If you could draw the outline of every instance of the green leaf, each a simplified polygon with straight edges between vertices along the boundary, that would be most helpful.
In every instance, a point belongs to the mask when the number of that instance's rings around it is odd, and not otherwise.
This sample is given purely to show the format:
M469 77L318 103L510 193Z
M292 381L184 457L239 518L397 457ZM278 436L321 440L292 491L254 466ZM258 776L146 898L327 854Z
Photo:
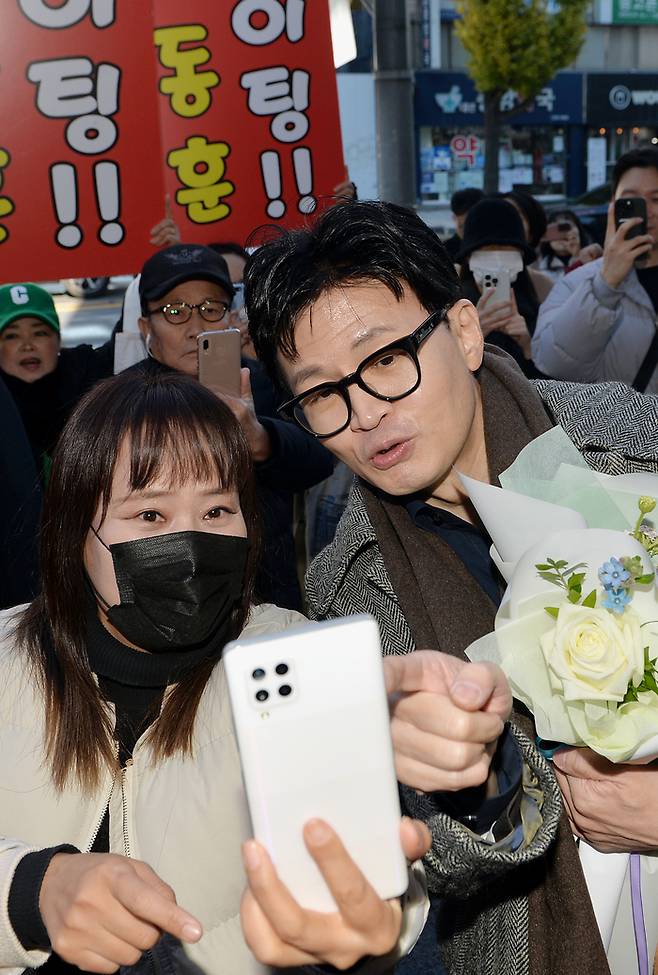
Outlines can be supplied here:
M553 563L557 569L562 569L568 566L568 562L564 560L559 560L559 561Z
M579 604L581 592L580 587L577 589L570 589L567 597L570 603L575 604Z
M592 590L583 600L582 605L588 608L596 608L597 596L596 590Z
M535 564L535 568L541 572L545 572L550 570L554 567L550 564L542 563L537 563L539 564Z
M658 684L656 681L655 676L651 673L646 673L643 682L646 686L646 690L652 691L656 694L658 694Z
M586 577L586 573L573 573L568 580L568 589L581 589L582 584Z
M558 618L559 610L557 607L545 607L545 611L552 617L556 620Z
M654 572L636 577L635 580L636 583L642 585L651 583L654 579Z

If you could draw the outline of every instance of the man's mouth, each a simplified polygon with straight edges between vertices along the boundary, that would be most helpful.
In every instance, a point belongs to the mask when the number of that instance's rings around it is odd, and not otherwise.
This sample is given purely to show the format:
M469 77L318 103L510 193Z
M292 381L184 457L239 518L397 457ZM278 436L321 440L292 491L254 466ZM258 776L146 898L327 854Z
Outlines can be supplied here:
M411 440L399 440L388 444L380 449L371 456L370 461L373 466L379 470L387 470L403 460L407 459L411 449Z

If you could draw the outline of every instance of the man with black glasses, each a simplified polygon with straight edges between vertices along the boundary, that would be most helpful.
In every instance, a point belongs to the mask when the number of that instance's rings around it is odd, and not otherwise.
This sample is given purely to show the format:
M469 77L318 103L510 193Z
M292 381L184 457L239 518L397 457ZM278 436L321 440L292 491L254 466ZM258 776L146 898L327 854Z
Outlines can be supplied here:
M319 441L276 415L281 396L258 363L242 360L240 397L222 396L240 422L249 444L254 462L264 525L264 539L262 568L258 578L258 595L266 601L290 608L301 609L301 595L297 579L295 546L292 531L292 502L294 493L303 491L329 475L333 466L331 456ZM234 292L225 259L203 245L177 244L155 254L146 261L141 271L139 290L142 315L138 323L150 357L130 368L149 372L173 370L197 377L198 373L197 337L204 331L227 328L229 324L228 312Z
M606 473L658 469L658 407L654 397L643 397L618 384L583 387L545 381L529 383L506 354L484 345L475 307L462 297L455 270L435 234L411 211L386 203L356 202L334 207L307 228L281 235L255 253L246 277L246 304L258 359L287 382L292 395L281 410L322 442L358 476L334 540L312 564L306 581L311 614L320 620L365 611L378 619L385 654L398 654L402 672L411 650L430 647L461 659L470 642L491 630L504 587L489 556L490 541L465 495L457 471L493 483L530 441L560 423L591 466ZM406 810L432 827L433 847L425 862L434 902L431 926L399 973L449 972L458 975L599 975L629 971L604 952L571 831L607 851L658 848L658 768L613 767L583 748L558 754L553 762L572 822L553 805L554 778L518 725L534 737L532 723L519 716L499 740L491 766L480 762L478 779L456 772L446 786L446 743L454 733L445 723L446 699L420 674L392 702L392 730ZM540 782L538 819L526 806L530 781ZM474 706L485 711L490 703L474 691Z

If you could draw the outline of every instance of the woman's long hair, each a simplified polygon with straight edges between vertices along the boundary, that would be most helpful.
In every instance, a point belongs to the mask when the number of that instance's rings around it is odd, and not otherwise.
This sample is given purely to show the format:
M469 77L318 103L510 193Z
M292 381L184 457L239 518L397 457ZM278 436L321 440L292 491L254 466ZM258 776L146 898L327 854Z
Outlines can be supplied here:
M71 775L89 792L98 785L104 767L117 768L111 712L104 701L90 667L87 652L86 601L89 597L84 562L85 542L99 505L104 519L110 499L116 459L122 445L129 449L131 490L141 490L164 474L173 487L192 478L217 481L222 490L238 490L250 545L242 599L232 615L230 638L237 637L247 619L252 600L259 544L254 481L249 449L238 422L227 406L195 380L177 373L152 375L132 371L100 383L82 399L69 420L58 443L44 503L41 538L42 593L29 605L16 627L19 646L28 658L45 703L45 749L55 786L62 790ZM181 751L190 755L197 708L215 662L209 658L185 675L167 696L161 713L150 728L149 739L156 760Z

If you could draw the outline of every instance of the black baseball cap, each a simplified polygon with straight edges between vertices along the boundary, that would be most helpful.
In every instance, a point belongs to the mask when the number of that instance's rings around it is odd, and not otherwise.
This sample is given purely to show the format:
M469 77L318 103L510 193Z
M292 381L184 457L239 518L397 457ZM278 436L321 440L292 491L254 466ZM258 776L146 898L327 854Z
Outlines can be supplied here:
M217 283L231 299L236 291L231 282L227 264L224 258L208 247L195 244L176 244L154 254L146 261L142 269L139 286L139 293L142 310L146 311L146 302L159 299L177 285L187 280L205 280Z

